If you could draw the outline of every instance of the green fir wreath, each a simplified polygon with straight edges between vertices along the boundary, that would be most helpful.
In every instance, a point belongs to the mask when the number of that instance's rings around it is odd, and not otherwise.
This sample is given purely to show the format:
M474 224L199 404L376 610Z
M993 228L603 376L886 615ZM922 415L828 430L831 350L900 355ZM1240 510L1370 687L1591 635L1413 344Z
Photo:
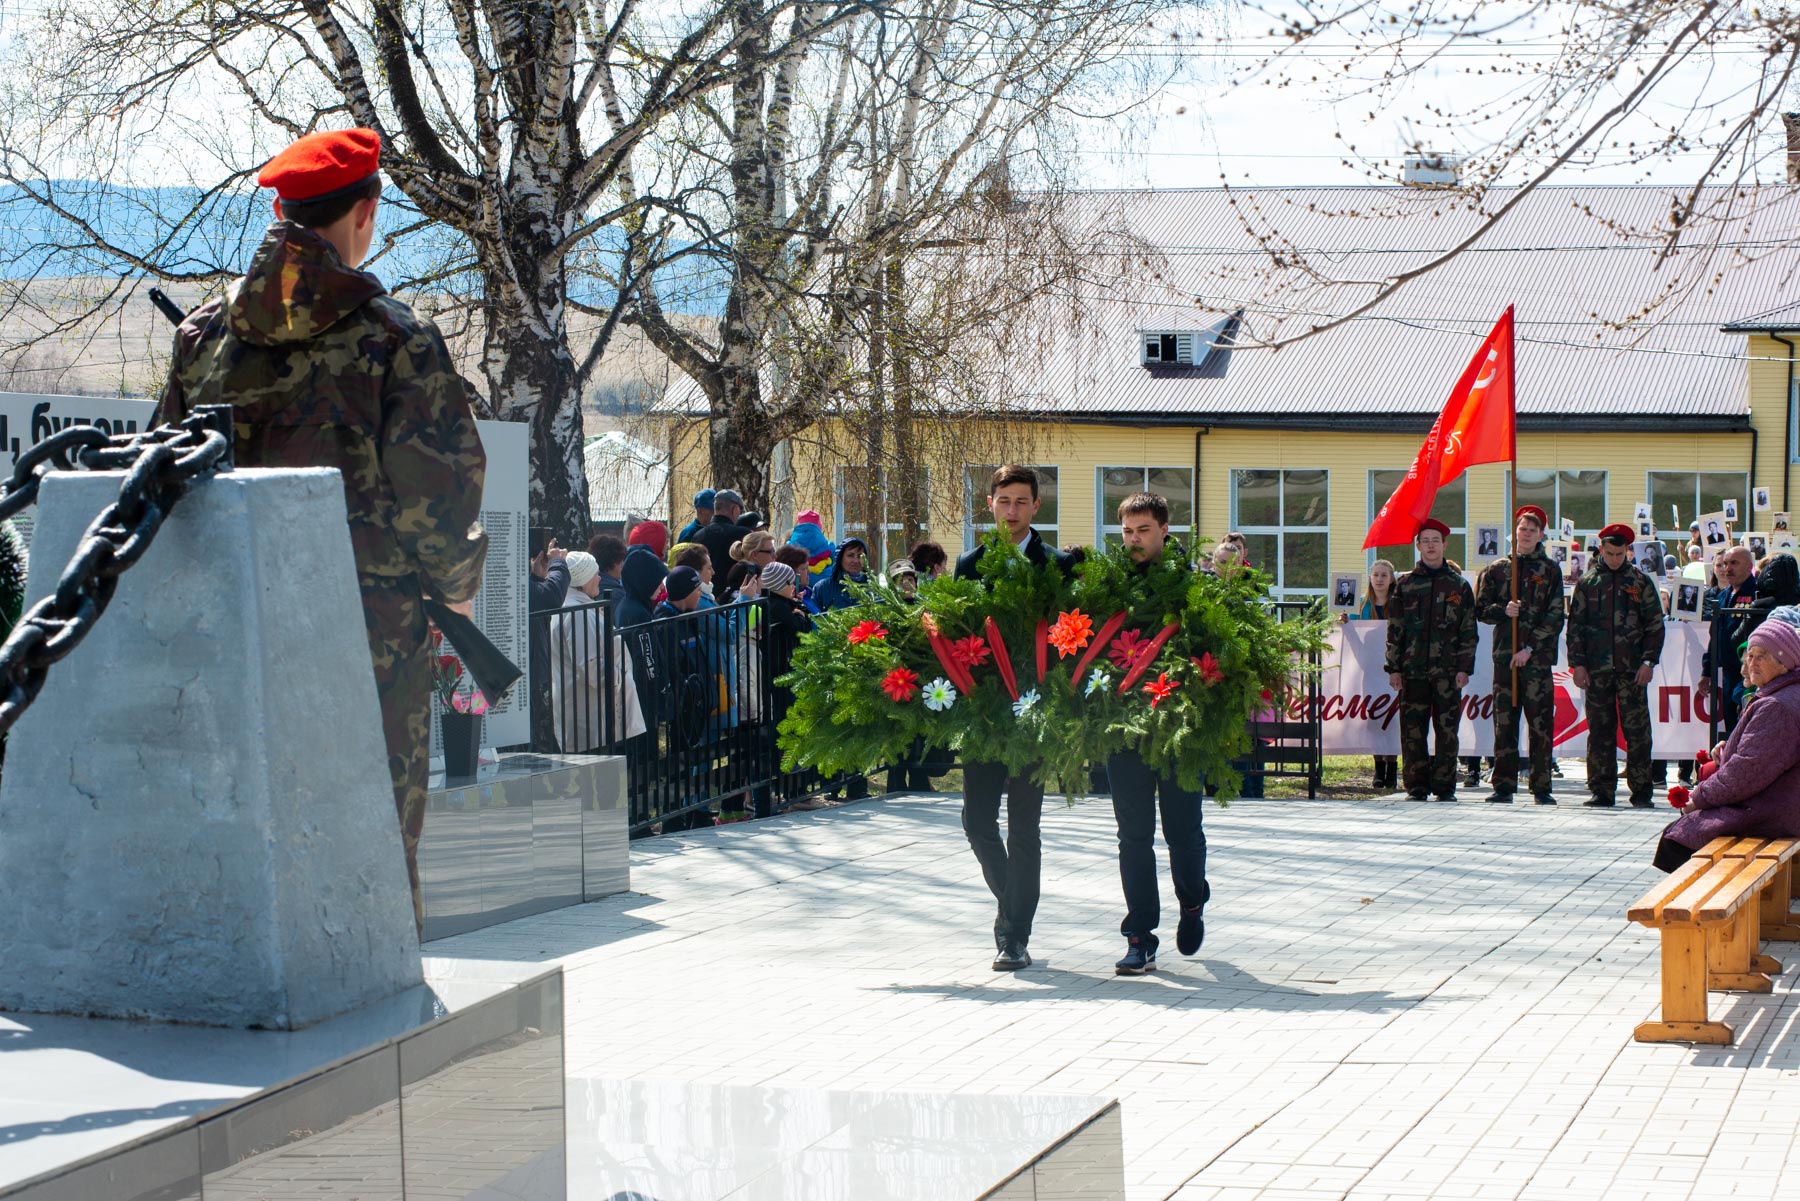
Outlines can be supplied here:
M814 767L830 776L905 760L916 739L970 761L1002 762L1010 772L1031 771L1048 786L1073 794L1085 789L1088 767L1121 750L1138 750L1152 769L1192 788L1210 782L1222 800L1235 796L1241 780L1230 764L1250 748L1246 725L1255 714L1283 703L1308 669L1308 655L1323 647L1328 626L1321 611L1283 623L1266 606L1266 578L1248 568L1196 571L1173 539L1149 565L1136 565L1122 546L1089 551L1072 580L1035 566L997 529L986 540L978 581L945 577L924 582L915 602L880 584L856 589L857 605L823 614L797 647L790 674L781 679L796 698L779 730L786 768Z

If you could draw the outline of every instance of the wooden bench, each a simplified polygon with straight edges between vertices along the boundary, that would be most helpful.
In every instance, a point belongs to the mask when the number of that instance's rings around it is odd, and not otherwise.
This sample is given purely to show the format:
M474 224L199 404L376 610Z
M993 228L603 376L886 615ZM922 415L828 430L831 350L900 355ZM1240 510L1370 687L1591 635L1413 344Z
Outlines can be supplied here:
M1660 930L1662 946L1662 1020L1638 1024L1633 1038L1645 1042L1681 1041L1730 1045L1735 1034L1726 1023L1708 1020L1707 991L1769 992L1782 964L1770 956L1759 954L1759 940L1800 941L1800 916L1790 910L1797 882L1792 862L1800 851L1800 839L1719 838L1695 853L1693 858L1628 909L1629 920Z

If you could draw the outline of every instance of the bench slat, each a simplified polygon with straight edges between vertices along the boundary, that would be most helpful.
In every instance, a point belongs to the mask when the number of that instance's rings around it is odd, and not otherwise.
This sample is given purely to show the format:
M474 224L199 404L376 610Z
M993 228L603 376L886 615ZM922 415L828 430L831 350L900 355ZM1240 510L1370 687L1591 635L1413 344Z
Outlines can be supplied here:
M1653 926L1660 920L1665 906L1712 867L1712 858L1697 855L1678 868L1628 909L1628 920Z
M1776 874L1777 864L1768 860L1726 858L1721 863L1738 863L1739 870L1726 885L1719 889L1700 906L1693 917L1702 925L1716 924L1732 918L1742 907L1755 901L1761 890Z
M1760 859L1773 859L1777 864L1789 862L1796 854L1800 854L1800 839L1770 839L1758 851L1756 857Z
M1730 883L1739 874L1747 860L1732 858L1722 858L1711 863L1703 874L1663 908L1661 917L1664 922L1685 923L1697 921L1697 911L1708 905L1709 899ZM1729 916L1728 909L1724 916Z

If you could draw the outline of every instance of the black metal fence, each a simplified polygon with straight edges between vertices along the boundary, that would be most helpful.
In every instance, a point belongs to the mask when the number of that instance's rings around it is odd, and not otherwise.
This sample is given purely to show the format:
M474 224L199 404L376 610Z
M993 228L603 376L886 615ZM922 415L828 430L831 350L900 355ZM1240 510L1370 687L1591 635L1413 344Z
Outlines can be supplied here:
M1270 708L1249 723L1254 750L1245 771L1247 790L1261 796L1261 782L1270 778L1305 778L1309 798L1316 796L1323 772L1322 725L1321 656L1317 651L1309 654L1309 670L1286 697L1270 697ZM1302 618L1319 604L1316 600L1267 601L1267 606L1280 622Z
M660 824L665 831L685 829L709 812L766 816L782 805L835 785L854 793L862 781L825 781L815 771L783 772L775 730L788 698L772 681L787 669L781 639L763 637L769 626L765 599L660 616L645 625L619 626L609 600L583 600L531 616L549 643L549 678L531 683L549 694L533 709L547 729L534 730L534 744L541 750L622 755L627 761L630 826L635 837ZM1259 782L1268 777L1305 777L1312 796L1323 771L1317 672L1308 676L1306 704L1277 705L1251 725L1256 750L1243 765L1249 794L1260 795ZM1283 620L1304 613L1312 602L1273 602ZM937 775L951 766L947 753L931 753L929 771Z

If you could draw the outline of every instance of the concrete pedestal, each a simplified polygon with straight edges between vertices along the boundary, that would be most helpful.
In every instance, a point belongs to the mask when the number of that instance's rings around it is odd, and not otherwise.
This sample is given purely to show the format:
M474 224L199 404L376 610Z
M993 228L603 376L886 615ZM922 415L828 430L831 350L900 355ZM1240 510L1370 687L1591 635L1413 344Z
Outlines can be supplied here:
M420 983L419 955L339 477L335 470L244 471L197 483L176 509L145 558L122 577L113 603L78 650L53 668L42 694L11 734L0 792L0 879L7 881L8 919L0 925L0 1009L283 1029L302 1027ZM53 587L91 518L117 495L119 473L69 473L44 480L31 556L30 604Z

